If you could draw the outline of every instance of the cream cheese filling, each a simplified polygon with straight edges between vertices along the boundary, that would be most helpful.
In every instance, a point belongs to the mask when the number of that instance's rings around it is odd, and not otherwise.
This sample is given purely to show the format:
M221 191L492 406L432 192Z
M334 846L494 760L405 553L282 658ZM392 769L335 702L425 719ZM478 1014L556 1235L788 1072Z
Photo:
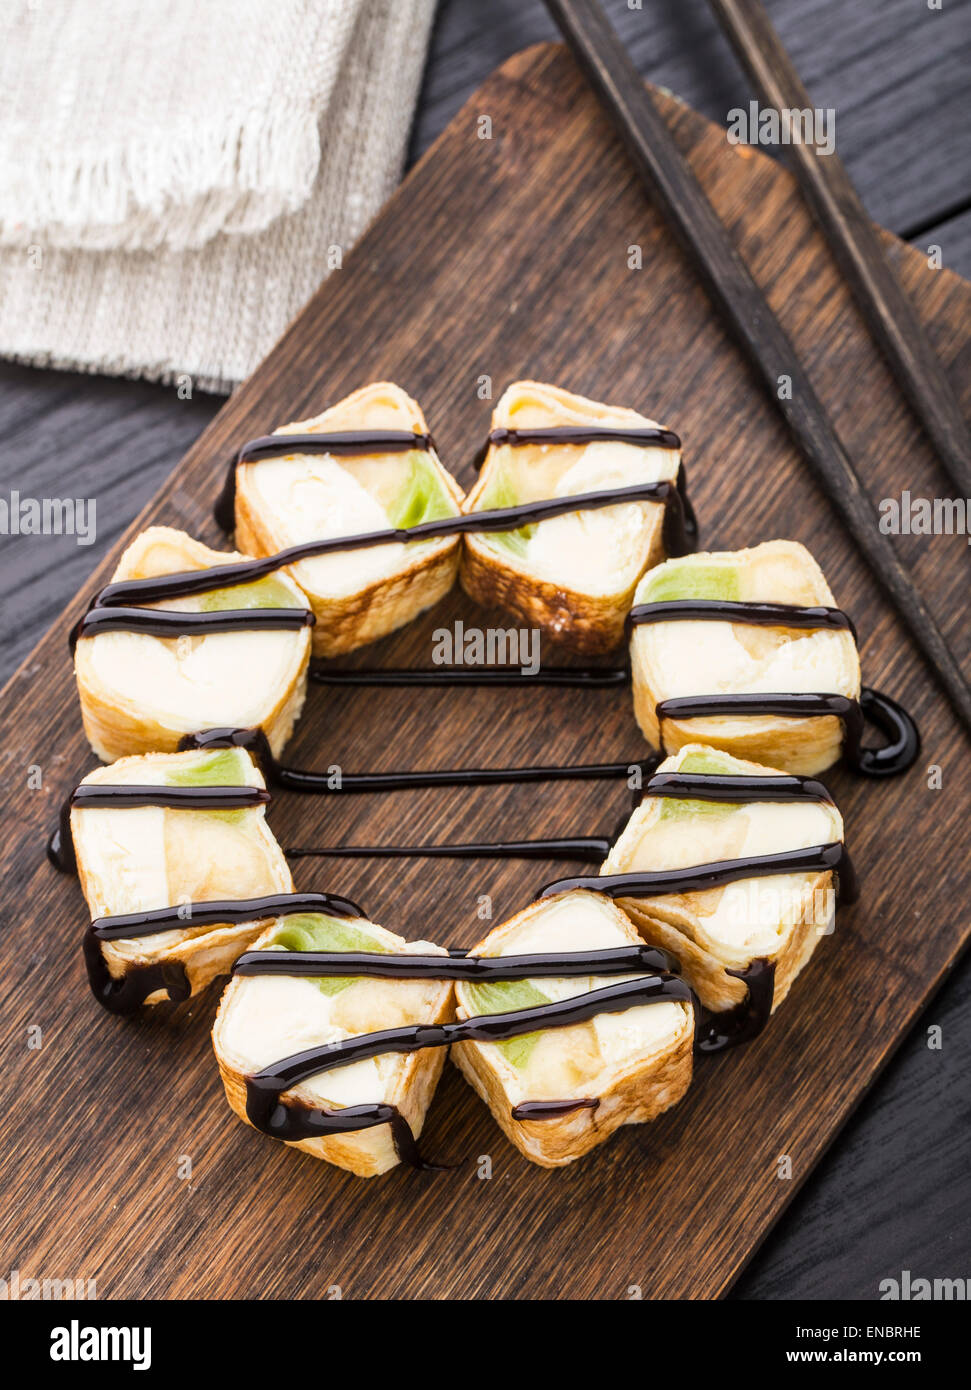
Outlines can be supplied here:
M769 854L841 841L842 821L834 807L810 802L748 803L736 810L685 819L664 817L663 807L678 804L661 798L651 798L638 810L603 871L609 873L687 868L695 864ZM783 874L760 878L749 878L703 892L636 899L637 906L661 920L687 927L697 943L734 966L763 954L772 955L779 949L806 908L807 891L818 874ZM822 918L816 925L823 930L830 917L830 904L821 902Z
M855 697L859 692L859 662L852 634L848 630L798 629L728 621L651 622L635 628L632 647L658 700L693 695L728 693L837 693ZM832 606L835 601L818 566L803 545L786 541L770 541L740 552L699 553L667 561L646 574L635 593L634 603L697 598L781 603L802 606Z
M302 632L278 631L245 631L162 639L146 634L123 632L103 633L89 639L93 675L117 700L126 702L141 715L186 733L205 726L227 725L244 726L258 724L294 678L294 654L306 640Z
M657 622L639 628L635 640L649 656L652 671L660 674L664 698L727 692L809 692L854 693L846 679L846 663L842 652L843 634L824 630L787 634L778 631L778 644L756 656L740 637L738 626L726 621Z
M189 902L256 896L289 889L289 874L265 823L262 807L240 808L231 812L175 811L160 807L104 808L89 806L73 810L79 861L83 863L92 919L144 912ZM110 951L131 958L157 956L191 936L217 930L213 927L193 927L189 917L183 929L171 929L147 935L111 939ZM111 766L110 775L93 778L97 785L169 785L165 763L133 758ZM179 839L170 833L174 818L191 818ZM241 778L240 785L263 785L251 768L249 775ZM179 844L183 858L173 863L172 847ZM197 760L202 761L211 755L202 753Z
M649 551L652 533L661 515L658 503L635 502L565 514L537 524L520 564L534 576L562 587L590 594L613 594L630 587L641 573ZM559 479L551 495L561 497L620 488L677 477L678 456L671 451L639 447L616 441L600 441L587 445ZM557 446L543 445L542 453Z
M268 459L253 467L249 483L283 548L311 541L387 530L391 524L383 505L335 458L328 455L307 455L289 458ZM403 568L416 553L424 554L433 542L421 544L421 551L398 542L332 554L301 561L291 568L295 579L307 591L321 597L341 598L355 593ZM388 456L388 469L395 468L394 456Z
M281 976L256 976L237 979L231 1001L220 1018L219 1049L249 1074L297 1052L387 1028L429 1022L442 982L389 980L362 977L336 994L325 994L308 978ZM388 1101L407 1059L402 1054L389 1053L337 1067L307 1079L296 1088L302 1098L317 1104L347 1106ZM379 937L386 946L394 940L393 949L413 954L434 953L439 949L427 942L402 942L383 932ZM369 925L355 921L355 927L366 932Z

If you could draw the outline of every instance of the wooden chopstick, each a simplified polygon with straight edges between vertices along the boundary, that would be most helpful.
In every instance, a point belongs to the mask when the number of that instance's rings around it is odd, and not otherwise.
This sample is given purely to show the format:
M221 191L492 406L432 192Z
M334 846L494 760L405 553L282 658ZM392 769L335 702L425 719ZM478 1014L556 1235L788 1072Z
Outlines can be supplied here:
M876 513L794 349L676 145L647 88L596 0L545 0L593 88L608 111L642 179L694 263L712 300L723 314L846 527L933 670L965 728L971 733L971 691L922 597L888 540L878 529ZM775 387L782 371L792 379L792 396L780 400Z
M818 154L812 142L791 144L795 170L807 201L828 239L832 251L860 309L938 455L941 465L959 496L971 500L971 435L954 391L908 299L890 267L871 222L837 153ZM779 111L811 108L809 95L759 0L709 0L741 63L764 102Z

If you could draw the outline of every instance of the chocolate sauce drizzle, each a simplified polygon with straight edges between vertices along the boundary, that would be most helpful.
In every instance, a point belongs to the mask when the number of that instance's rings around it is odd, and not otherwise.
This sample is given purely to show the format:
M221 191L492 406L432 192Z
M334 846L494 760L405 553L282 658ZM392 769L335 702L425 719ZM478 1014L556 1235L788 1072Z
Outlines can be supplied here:
M647 871L633 871L619 874L577 877L557 880L542 886L538 896L540 900L576 890L586 890L602 893L612 898L648 897L704 891L744 879L798 873L832 873L836 879L838 895L845 902L854 902L858 896L858 882L848 851L841 841L826 844L700 864L684 868Z
M777 714L790 717L835 716L844 724L844 760L859 774L874 777L895 776L911 768L920 751L920 736L912 717L892 698L864 686L859 701L839 695L787 693L743 694L685 697L660 702L656 707L659 723L665 718L689 718L725 714ZM516 670L471 671L463 669L368 670L334 669L319 664L311 668L311 680L326 686L516 686L530 684L592 688L610 688L626 684L630 676L630 667L548 668L531 676ZM633 606L627 620L630 627L656 622L717 620L811 630L847 630L857 640L857 632L849 616L840 609L823 606L803 606L765 602L714 600L673 600ZM864 722L872 722L888 739L887 745L876 749L862 746Z
M336 668L319 661L310 666L309 679L316 684L333 687L449 687L453 686L498 687L534 686L591 689L610 689L626 685L630 677L629 667L592 666L588 667L547 666L529 675L517 667L479 668L453 667L407 668Z
M402 772L341 774L339 786L330 773L319 773L283 766L274 758L262 728L224 728L201 731L186 736L180 741L179 749L242 747L250 751L268 782L281 788L309 794L335 795L404 790L427 787L474 786L560 780L602 780L628 776L633 768L640 768L645 775L657 765L658 755L616 763L563 766L530 765L510 768L473 768Z
M680 697L659 702L655 708L663 748L662 720L731 715L777 715L785 717L835 716L844 723L843 757L856 772L873 777L897 775L912 766L920 750L919 733L910 715L888 696L864 686L859 700L835 694L773 693L737 693ZM857 633L851 619L840 609L823 606L803 606L768 602L701 599L685 599L635 605L628 616L629 628L657 622L718 620L762 626L773 626L812 630L848 630L857 641ZM888 737L888 745L875 749L862 747L864 720L870 720Z
M443 1024L406 1025L318 1046L283 1059L246 1078L246 1114L253 1126L271 1137L290 1142L369 1127L392 1121L392 1136L400 1157L424 1167L412 1134L404 1135L404 1120L396 1110L397 1126L387 1106L371 1104L332 1111L282 1101L283 1093L311 1077L336 1067L390 1053L409 1055L430 1047L440 1047L463 1041L499 1042L542 1028L569 1027L605 1012L620 1012L635 1007L674 1000L694 1003L693 991L682 981L667 974L646 976L543 1005ZM560 975L567 957L555 957ZM450 958L438 957L441 969Z
M564 1026L592 1016L609 1000L614 1005L629 987L621 984L578 997L585 1011L578 1014L574 999L449 1025L414 1026L389 1030L314 1049L283 1060L247 1079L247 1114L254 1125L274 1137L289 1139L336 1132L342 1112L322 1112L323 1130L314 1123L316 1112L304 1106L296 1110L280 1101L284 1090L330 1067L391 1051L405 1052L467 1040L498 1041L541 1027ZM456 979L513 979L553 975L627 973L632 969L661 969L668 989L652 998L686 998L699 1008L690 988L678 993L667 953L642 955L639 947L614 950L539 956L471 958L454 952L447 956L376 956L372 953L245 952L235 967L234 974L379 974L385 977L440 977ZM859 889L845 845L836 843L700 865L681 870L589 877L557 881L542 888L539 899L579 889L605 893L614 898L695 891L750 877L793 872L831 872L844 899L853 901ZM747 984L746 997L732 1009L716 1013L704 1009L697 1018L694 1047L698 1053L713 1053L748 1041L762 1030L772 1010L775 964L759 958L743 970L727 971ZM706 793L709 800L831 800L827 789L811 778L730 777L714 774L660 774L653 788L656 795L693 798ZM529 1101L512 1109L515 1120L551 1118L599 1103L587 1098L568 1101ZM373 1106L363 1112L375 1123ZM346 1121L356 1127L358 1111Z
M685 510L679 484L665 480L559 498L540 500L516 506L442 518L407 528L394 528L351 536L332 537L291 546L273 555L232 562L203 569L156 576L144 579L116 581L104 587L95 597L90 608L119 607L139 607L159 601L214 591L263 578L283 567L326 554L362 549L390 543L437 539L468 532L499 533L519 528L531 522L586 509L596 509L629 501L651 501L665 503L665 527L670 522L671 534L665 548L669 555L683 554L692 547L685 530ZM259 614L260 609L243 610L250 616Z
M78 640L96 636L104 632L125 631L167 638L189 635L196 636L237 631L276 630L296 630L315 625L315 615L307 608L259 608L220 610L209 612L196 612L158 609L130 606L97 606L88 610L72 630L70 640L73 650Z
M90 986L96 1000L109 1012L126 1015L136 1012L153 993L165 989L171 1002L181 1002L190 996L191 988L183 963L177 960L127 965L124 974L118 977L110 975L101 947L101 942L142 937L169 930L203 926L234 925L310 912L343 917L364 918L363 910L348 899L325 893L293 893L269 895L251 899L212 901L177 905L135 913L94 919L85 931L83 951Z
M612 956L624 962L615 969L660 969L673 974L677 968L672 957L655 948L639 947L632 951L575 953L571 970L559 956L473 959L454 951L449 959L438 956L376 956L372 953L253 952L239 957L235 974L355 975L374 974L390 978L519 979L531 974L613 973L604 965ZM93 992L115 1012L131 1012L158 988L169 987L170 998L185 997L184 976L173 979L179 964L135 968L139 980L111 980L97 942L182 927L243 922L266 916L308 911L363 917L362 909L347 900L324 894L288 894L259 899L184 905L94 921L84 946ZM613 896L650 896L712 887L742 878L801 871L834 871L844 900L854 900L858 890L846 847L834 844L778 854L702 865L685 870L561 880L546 886L540 897L581 887ZM725 802L809 800L833 804L827 788L811 777L657 772L644 787L644 795ZM496 854L506 857L581 857L602 861L610 846L608 837L579 837L547 840L415 846L353 846L287 851L291 857L477 857ZM770 964L756 961L743 972L730 972L752 984L746 1000L734 1009L706 1018L698 1033L698 1050L713 1051L748 1040L764 1025L772 1000ZM181 788L82 786L74 795L87 804L226 804L242 794L249 804L256 804L259 788Z
M616 832L610 836L553 837L528 840L400 845L351 845L286 848L287 858L511 858L532 859L563 858L602 862L626 823L626 815ZM824 784L814 778L784 775L766 776L665 772L653 774L636 800L648 796L730 803L807 801L834 805L833 798Z
M152 963L129 964L119 978L110 974L98 940L88 928L82 940L83 955L89 982L94 997L106 1011L123 1016L136 1012L150 996L159 991L165 991L170 1002L181 1003L191 996L191 985L183 962L179 960L164 960Z
M319 662L311 666L310 680L325 686L508 686L529 685L560 686L599 689L625 685L631 677L629 664L619 667L546 667L529 676L514 667L505 669L427 668L369 669L335 668ZM822 606L806 607L773 603L734 602L715 600L675 600L633 606L627 621L630 627L654 622L719 619L756 625L847 630L857 637L851 618L841 610Z
M669 952L642 942L614 948L599 948L561 953L528 953L499 956L474 956L462 951L446 955L409 953L280 951L263 949L244 952L234 964L233 974L244 976L272 975L322 977L355 977L363 975L387 979L455 980L470 983L518 981L529 978L565 978L645 972L672 976L679 973L678 960Z
M360 455L434 449L434 441L429 433L390 429L376 430L365 430L302 434L279 434L258 437L245 443L229 465L225 482L214 510L215 521L226 534L231 534L235 528L236 471L240 465L258 462L267 458L299 454Z
M106 1011L119 1015L128 1015L137 1011L152 994L164 990L172 1003L180 1003L190 997L191 985L182 960L164 960L151 963L127 963L123 974L117 977L111 975L101 948L101 941L92 924L86 929L82 942L83 955L90 988L96 1000Z
M732 803L809 801L834 805L833 797L823 783L814 778L792 775L758 775L691 773L679 771L656 772L644 787L643 795L669 798Z
M643 871L559 880L542 887L539 899L579 889L605 893L612 898L647 897L701 891L744 879L800 872L831 872L834 877L837 898L848 903L858 899L859 884L849 853L840 841L825 845L697 865L677 870ZM700 1006L695 1038L695 1051L710 1054L749 1041L762 1031L770 1016L774 995L775 963L758 958L742 970L725 970L748 985L745 998L730 1010L714 1011ZM719 777L712 777L712 783L724 781Z
M229 631L291 629L314 624L314 615L299 609L242 609L200 614L145 609L144 604L206 592L254 580L301 559L395 542L436 539L462 533L499 533L561 514L640 500L664 504L663 541L667 556L681 556L696 548L698 531L682 464L675 482L665 480L528 503L355 536L334 537L290 547L272 556L144 580L115 581L100 592L69 636L72 653L78 640L111 631L129 631L165 638L185 634L202 635ZM226 533L233 531L237 466L294 453L329 454L370 454L434 449L430 434L398 430L368 430L265 436L246 442L230 465L214 515ZM553 668L530 677L519 671L422 670L329 672L317 665L310 677L320 684L386 685L515 685L527 680L539 685L605 688L626 682L627 669ZM660 428L587 427L492 431L490 442L516 445L534 443L582 444L604 439L678 450L679 436Z
M751 625L813 630L848 630L856 638L856 630L849 616L838 608L822 606L803 606L772 602L705 599L677 599L634 605L628 616L630 626L672 621L726 621Z
M835 717L841 720L844 729L843 758L858 773L872 777L894 776L913 766L920 750L920 735L912 718L898 703L882 693L863 686L859 700L838 694L789 692L773 693L726 693L672 698L659 702L656 707L660 738L663 744L662 721L741 715L773 715L792 718ZM862 740L866 720L876 725L889 739L887 745L877 748L863 747Z
M695 1040L695 1051L700 1054L715 1053L746 1043L762 1032L771 1014L774 997L776 965L764 958L757 958L742 970L726 968L725 973L746 983L746 995L738 1004L727 1010L713 1011L699 1005L699 1016Z
M575 1099L540 1101L525 1101L514 1106L511 1111L512 1118L519 1121L551 1120L581 1109L597 1110L600 1103L599 1098L579 1098Z
M327 858L375 858L380 859L417 858L574 859L600 863L609 851L612 839L601 836L585 836L510 841L407 845L353 845L286 848L285 853L289 859Z
M90 783L81 783L70 793L61 806L58 825L47 842L47 858L60 873L75 873L77 866L69 818L73 808L105 808L128 809L151 806L175 809L227 810L265 805L271 800L270 793L260 787L245 785L182 786Z
M680 450L683 442L674 432L658 427L623 427L588 425L527 428L511 428L499 427L492 430L474 457L473 465L478 472L486 458L490 447L497 446L521 447L532 445L585 445L602 441L614 441L645 447Z
M518 669L414 668L381 669L359 668L333 668L319 662L311 666L310 680L326 686L383 686L406 687L482 686L507 687L526 685L603 689L626 685L630 676L629 667L547 667L529 675ZM584 444L603 439L679 450L681 442L677 435L662 429L614 429L602 427L556 427L531 430L493 430L476 458L475 467L480 468L490 444L524 445L537 443ZM677 498L674 505L681 511L680 532L665 535L667 554L683 554L695 548L697 541L697 522L687 494L683 464L676 483Z

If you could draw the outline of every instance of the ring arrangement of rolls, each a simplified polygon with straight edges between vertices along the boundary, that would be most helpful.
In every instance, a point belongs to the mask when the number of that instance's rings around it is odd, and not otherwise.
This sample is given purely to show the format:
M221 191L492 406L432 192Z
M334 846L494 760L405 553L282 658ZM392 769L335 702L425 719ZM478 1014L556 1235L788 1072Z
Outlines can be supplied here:
M793 540L770 540L739 552L699 553L677 435L645 415L532 381L515 381L499 398L468 494L445 467L419 405L393 383L371 383L321 413L246 444L233 462L217 512L238 549L216 551L180 531L154 526L136 537L74 631L74 665L84 731L101 764L72 791L51 857L77 874L90 913L83 948L93 993L106 1008L125 1013L194 995L229 973L211 1036L230 1108L265 1134L364 1177L405 1162L429 1167L417 1143L447 1054L524 1157L549 1168L577 1160L622 1125L648 1122L678 1102L690 1086L696 1057L752 1039L784 999L855 886L840 813L818 775L842 759L860 773L882 777L911 765L919 743L911 720L891 699L862 687L856 637L811 553ZM439 601L458 580L468 597L586 659L626 646L634 713L653 758L628 820L596 874L553 882L466 952L447 949L446 921L429 941L409 941L343 897L299 892L267 818L280 758L306 706L311 665L353 651L398 629ZM867 718L890 740L878 750L861 744Z

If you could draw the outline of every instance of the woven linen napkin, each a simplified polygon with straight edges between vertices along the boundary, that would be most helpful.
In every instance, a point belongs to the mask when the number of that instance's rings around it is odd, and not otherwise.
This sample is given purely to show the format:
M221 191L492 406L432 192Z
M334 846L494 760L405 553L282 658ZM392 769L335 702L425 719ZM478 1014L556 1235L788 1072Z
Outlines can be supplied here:
M204 0L98 0L29 0L0 10L0 355L31 363L169 381L186 376L201 389L228 391L252 370L392 191L400 175L436 0Z

